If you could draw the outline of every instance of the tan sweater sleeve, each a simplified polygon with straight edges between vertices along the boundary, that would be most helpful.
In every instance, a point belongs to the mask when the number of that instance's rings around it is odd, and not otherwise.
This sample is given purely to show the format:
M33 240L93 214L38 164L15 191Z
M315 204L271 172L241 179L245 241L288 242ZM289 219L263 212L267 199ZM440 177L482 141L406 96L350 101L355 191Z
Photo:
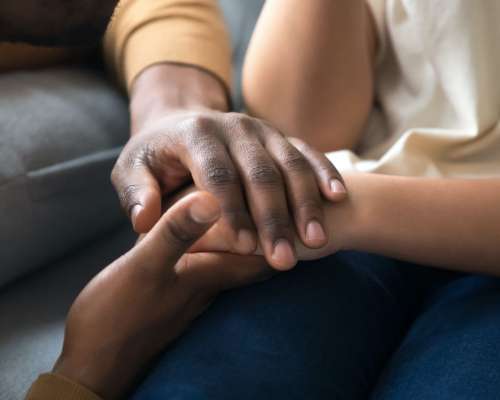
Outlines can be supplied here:
M122 0L118 6L105 38L105 52L107 61L122 83L130 89L135 78L146 68L155 64L168 62L192 65L204 69L217 76L229 87L231 83L231 47L221 11L216 0Z
M33 383L26 397L26 400L102 400L101 398L85 388L77 384L58 374L43 374Z

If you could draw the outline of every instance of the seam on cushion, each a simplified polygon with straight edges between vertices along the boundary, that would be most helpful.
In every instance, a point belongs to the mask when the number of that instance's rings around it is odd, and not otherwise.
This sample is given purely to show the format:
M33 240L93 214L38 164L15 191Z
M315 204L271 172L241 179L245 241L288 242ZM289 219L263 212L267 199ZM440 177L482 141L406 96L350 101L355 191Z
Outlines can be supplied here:
M10 184L16 180L26 178L36 178L62 170L73 170L82 166L97 162L101 162L118 157L122 149L122 147L101 151L88 155L61 162L48 166L28 171L14 175L5 180L0 183L0 187L2 187Z
M110 180L110 175L113 165L121 150L121 147L82 157L36 170L28 173L28 189L30 194L30 198L34 201L43 201L60 196L77 196L81 193L100 188L98 191L104 194L103 190L108 194L112 193L112 188Z
M121 151L122 147L118 148L114 148L109 150L100 151L92 154L62 162L45 167L33 170L27 172L26 175L30 177L35 177L56 172L62 168L67 169L74 169L90 163L103 161L112 158L118 157Z

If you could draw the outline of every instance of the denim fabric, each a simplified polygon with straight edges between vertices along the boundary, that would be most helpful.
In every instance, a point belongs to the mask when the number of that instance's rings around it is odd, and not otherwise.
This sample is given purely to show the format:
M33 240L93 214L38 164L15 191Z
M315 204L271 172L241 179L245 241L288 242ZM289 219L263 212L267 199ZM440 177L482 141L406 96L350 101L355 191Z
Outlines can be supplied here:
M404 399L421 400L433 399L454 400L500 400L500 279L475 276L465 276L451 282L436 292L434 296L428 299L422 311L411 327L402 344L388 365L373 395L373 399L382 400Z
M492 278L474 277L438 271L373 255L350 252L336 255L319 261L300 264L294 271L277 276L269 281L222 295L205 314L196 321L190 330L162 356L134 395L133 400L172 399L178 400L233 399L366 399L370 397L377 399L499 399L500 393L500 281Z
M413 267L403 268L401 263L375 256L356 253L343 253L320 261L300 264L296 269L259 284L223 294L180 340L165 353L133 397L138 399L247 399L362 398L368 394L394 349L398 345L419 300L418 290L409 290Z

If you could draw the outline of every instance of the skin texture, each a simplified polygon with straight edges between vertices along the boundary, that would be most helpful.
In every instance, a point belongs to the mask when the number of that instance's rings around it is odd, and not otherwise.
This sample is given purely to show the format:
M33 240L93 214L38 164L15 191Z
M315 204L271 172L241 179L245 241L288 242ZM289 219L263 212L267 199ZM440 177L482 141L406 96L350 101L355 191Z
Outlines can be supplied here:
M63 351L53 371L82 384L105 398L114 399L123 396L153 356L180 334L199 313L203 311L219 291L261 280L271 276L265 260L257 256L242 256L209 252L182 255L183 251L232 250L225 240L221 240L225 227L215 220L219 213L216 200L207 193L191 193L174 204L151 232L147 234L133 250L109 266L86 287L75 302L68 317ZM338 205L326 203L326 218L330 227L327 246L319 250L298 247L298 258L313 259L345 249L373 252L422 264L474 273L485 273L500 276L499 260L500 211L496 204L500 193L499 180L457 180L396 177L368 174L352 174L344 177L349 193L349 198ZM196 224L186 211L193 202L198 195L202 211L215 214L203 220L214 223Z
M473 273L482 273L500 276L500 211L497 200L500 196L500 179L448 179L399 177L370 174L360 174L345 177L347 185L350 191L352 224L349 228L349 248L376 253L425 265Z
M297 132L297 127L306 126L312 129L301 129L303 139L326 150L349 147L356 143L362 124L372 102L372 74L375 34L369 23L370 16L361 0L335 1L268 0L256 30L246 61L244 83L244 94L252 110L257 116L266 118L274 125L293 134ZM395 177L372 174L352 174L344 177L349 195L349 201L326 208L326 221L330 228L330 244L337 242L341 248L376 253L421 264L461 271L500 275L500 209L497 204L500 197L500 179L478 179L474 180ZM346 106L345 115L335 114ZM294 41L287 40L293 33ZM322 122L316 130L316 121Z
M237 246L228 245L231 235L224 224L215 221L219 213L214 197L199 198L203 210L214 215L205 218L206 224L194 223L189 211L194 194L175 203L156 225L132 251L105 269L81 294L69 313L63 352L54 370L88 387L104 397L112 399L122 396L154 354L164 347L186 327L191 320L203 310L218 291L264 278L269 272L262 257L235 256L212 253L198 253L182 256L184 249L237 251ZM297 248L297 258L312 259L344 249L367 251L428 265L475 273L486 273L500 276L498 239L500 235L499 179L471 180L394 177L371 174L353 174L343 177L349 196L338 204L324 203L323 209L328 228L326 244L321 249ZM142 122L137 114L135 119L139 131L149 126L148 118L156 119L150 108ZM295 141L293 146L305 155L304 143ZM300 92L306 102L315 100ZM119 318L127 312L128 319ZM293 123L285 118L284 123ZM208 229L206 236L199 238ZM346 139L353 140L348 134Z
M109 22L118 0L1 0L0 5L0 41L25 42L37 45L87 45L97 43L103 34Z
M249 46L243 71L243 89L247 107L252 115L269 121L281 131L302 139L315 148L323 152L354 147L358 141L373 104L373 70L376 40L374 24L364 0L335 1L329 0L267 0Z
M224 221L233 231L233 242L237 242L240 253L249 254L255 250L258 241L268 262L277 270L285 270L294 266L297 260L293 241L296 231L305 247L320 248L326 244L323 198L336 203L346 197L339 173L323 154L305 146L299 150L296 145L270 124L243 114L226 112L228 107L225 89L218 80L206 72L195 68L169 64L163 64L147 68L134 83L131 97L132 137L124 149L112 173L112 180L125 210L130 215L135 230L139 233L147 232L160 217L162 197L170 194L193 180L198 189L207 190L216 196L221 205Z
M328 232L328 245L318 250L297 246L297 257L302 260L316 259L343 250L353 250L378 254L423 265L470 273L500 276L500 209L497 204L500 193L500 179L448 179L404 177L359 173L344 176L349 195L346 201L338 204L325 204L326 223L331 228ZM216 225L193 246L190 251L234 251L222 226Z
M150 361L185 329L210 303L219 292L265 279L270 276L271 271L262 257L211 253L183 254L220 217L220 208L215 198L207 193L198 192L185 197L174 205L136 247L107 267L86 286L72 305L67 319L63 349L53 371L83 385L105 399L123 398Z

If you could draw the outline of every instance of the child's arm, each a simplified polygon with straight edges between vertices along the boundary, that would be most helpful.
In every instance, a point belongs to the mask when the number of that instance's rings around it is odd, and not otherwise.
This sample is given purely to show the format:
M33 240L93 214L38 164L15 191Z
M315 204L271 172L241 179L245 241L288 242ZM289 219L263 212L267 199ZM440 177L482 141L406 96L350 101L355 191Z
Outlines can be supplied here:
M476 273L486 273L500 276L500 179L478 179L474 180L400 177L371 174L352 174L344 177L349 193L347 201L327 205L325 223L328 228L328 246L315 250L304 247L296 238L297 257L301 260L317 259L334 253L340 250L354 250L375 253L424 265ZM211 251L236 252L223 226L217 225L193 247L192 251Z
M371 109L373 100L373 62L375 51L376 31L368 8L364 0L267 0L254 33L246 58L243 75L243 89L247 107L253 115L269 121L280 130L288 135L301 138L315 148L325 152L342 148L351 148L356 144Z
M350 199L342 204L330 206L327 213L327 222L330 226L330 241L332 251L341 248L372 252L421 264L475 273L484 273L500 275L500 179L478 179L474 180L415 178L386 176L373 174L354 174L345 177Z

